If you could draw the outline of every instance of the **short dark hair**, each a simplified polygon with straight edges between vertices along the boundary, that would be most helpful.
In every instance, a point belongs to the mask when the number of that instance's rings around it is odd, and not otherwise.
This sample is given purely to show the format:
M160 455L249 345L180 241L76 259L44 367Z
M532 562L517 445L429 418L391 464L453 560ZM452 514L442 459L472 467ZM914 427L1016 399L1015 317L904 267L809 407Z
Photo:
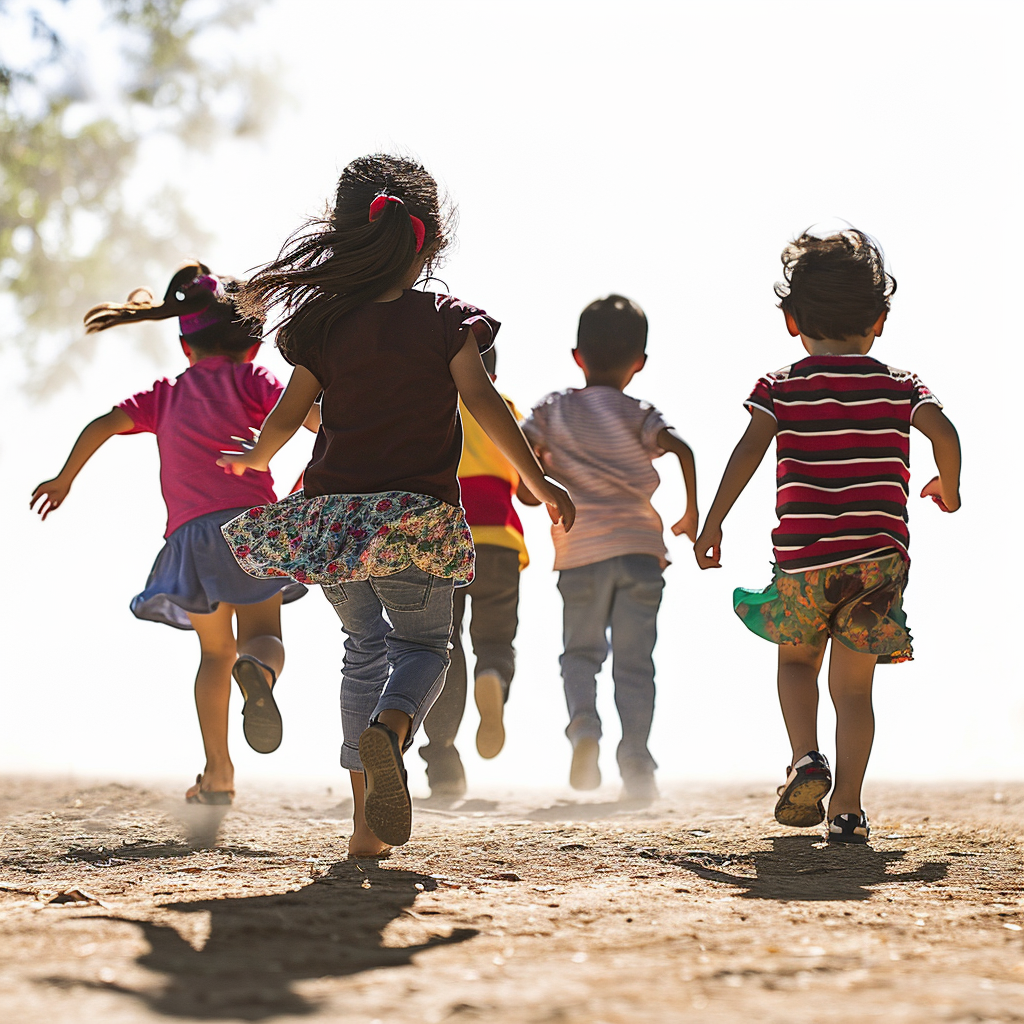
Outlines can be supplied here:
M590 369L600 372L622 369L633 363L645 353L648 330L647 318L641 307L635 301L620 295L612 294L593 302L585 308L580 316L577 339L577 349Z
M891 296L896 292L896 280L885 268L884 254L879 244L864 232L853 228L820 239L805 232L784 249L781 257L785 280L775 284L775 293L780 299L779 308L792 316L801 333L815 340L836 339L865 334L883 313L889 311Z
M492 375L496 374L496 349L492 344L492 347L480 355L484 366L488 373Z

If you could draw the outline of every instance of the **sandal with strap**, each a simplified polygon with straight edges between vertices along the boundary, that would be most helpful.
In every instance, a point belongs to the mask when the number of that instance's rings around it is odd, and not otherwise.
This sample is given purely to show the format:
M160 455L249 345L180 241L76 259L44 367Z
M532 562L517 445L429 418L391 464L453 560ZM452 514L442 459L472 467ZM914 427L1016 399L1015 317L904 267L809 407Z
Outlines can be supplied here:
M383 723L375 721L361 735L359 741L359 754L363 765L366 787L364 814L369 829L380 841L392 847L405 844L411 836L412 804L407 784L407 777L397 735Z
M825 811L822 800L832 787L832 776L827 759L819 751L811 751L788 768L786 783L777 790L779 797L774 814L779 823L792 827L810 827L821 823L825 818Z
M199 789L190 795L186 794L186 803L190 804L228 806L232 805L235 792L234 790L202 790L201 785L203 776L201 772L196 777L195 785Z
M245 701L242 711L244 735L251 748L261 753L270 753L277 749L282 739L282 719L273 695L273 687L276 682L276 674L271 668L251 655L239 655L232 669L232 675L241 691ZM270 675L269 685L264 672Z

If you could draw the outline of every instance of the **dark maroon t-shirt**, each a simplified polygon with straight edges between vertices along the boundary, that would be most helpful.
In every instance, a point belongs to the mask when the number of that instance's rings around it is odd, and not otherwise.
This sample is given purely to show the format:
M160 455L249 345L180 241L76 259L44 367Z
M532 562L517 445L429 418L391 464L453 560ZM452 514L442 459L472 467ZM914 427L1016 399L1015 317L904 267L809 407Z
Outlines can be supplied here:
M458 392L449 370L449 363L466 342L466 330L471 329L481 353L491 347L500 324L477 308L446 295L406 290L398 300L361 305L338 320L317 345L312 345L297 361L315 375L324 388L321 409L322 423L304 479L305 495L363 494L397 490L433 496L453 505L461 503L457 472L462 449L462 430L458 412Z

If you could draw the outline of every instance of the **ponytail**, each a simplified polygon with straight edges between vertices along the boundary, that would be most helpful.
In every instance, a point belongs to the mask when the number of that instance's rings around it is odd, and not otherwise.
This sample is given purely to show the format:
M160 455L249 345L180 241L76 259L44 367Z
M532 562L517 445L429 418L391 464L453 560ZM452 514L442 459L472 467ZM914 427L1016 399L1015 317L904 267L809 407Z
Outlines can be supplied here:
M183 266L173 275L162 300L155 303L152 293L146 288L135 289L124 303L105 303L92 307L84 316L85 333L95 333L124 324L178 317L180 334L195 348L210 352L227 352L244 351L261 339L263 319L242 318L235 301L244 282L234 278L214 276L206 265L195 260Z

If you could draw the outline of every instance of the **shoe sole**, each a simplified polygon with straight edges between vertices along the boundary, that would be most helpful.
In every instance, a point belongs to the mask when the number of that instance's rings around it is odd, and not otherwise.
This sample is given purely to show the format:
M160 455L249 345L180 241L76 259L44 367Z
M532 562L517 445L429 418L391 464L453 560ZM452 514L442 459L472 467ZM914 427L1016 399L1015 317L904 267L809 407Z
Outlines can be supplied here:
M852 836L845 834L828 832L825 837L827 844L854 845L867 845L869 837L856 835Z
M410 839L412 820L412 803L404 776L402 760L396 756L390 736L381 729L371 726L360 735L358 747L366 778L366 790L364 814L368 827L379 840L391 846L403 846Z
M501 680L494 673L483 673L475 679L475 700L480 716L480 724L476 737L476 745L479 755L485 759L495 758L502 749L505 741L505 733L503 724L504 696Z
M232 670L232 675L239 687L245 701L243 708L243 729L246 740L252 749L265 754L273 752L281 745L283 730L282 719L270 686L267 682L262 669L252 660L238 659Z
M811 827L819 824L825 820L825 812L821 802L831 788L831 779L826 776L810 776L795 780L780 796L774 812L775 819L781 824L791 827Z
M572 761L570 771L570 784L573 789L580 790L595 790L601 785L601 775L598 762L599 752L599 744L596 739L584 738L577 742L573 749Z

